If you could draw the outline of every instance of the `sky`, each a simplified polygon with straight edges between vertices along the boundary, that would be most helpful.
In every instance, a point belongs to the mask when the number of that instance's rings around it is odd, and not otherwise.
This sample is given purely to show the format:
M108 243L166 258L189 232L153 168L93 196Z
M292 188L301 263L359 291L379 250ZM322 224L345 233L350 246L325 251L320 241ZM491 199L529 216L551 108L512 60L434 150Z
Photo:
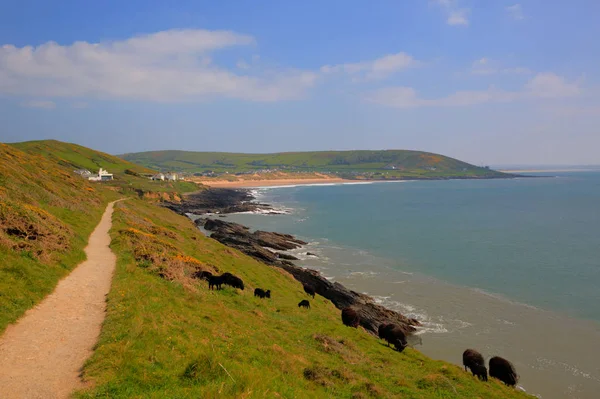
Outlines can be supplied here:
M596 0L470 0L184 1L175 2L143 0L88 2L65 0L59 2L4 0L0 12L0 142L53 139L77 143L113 154L168 149L203 151L253 152L368 149L412 149L440 153L480 165L521 164L583 165L600 164L600 2Z

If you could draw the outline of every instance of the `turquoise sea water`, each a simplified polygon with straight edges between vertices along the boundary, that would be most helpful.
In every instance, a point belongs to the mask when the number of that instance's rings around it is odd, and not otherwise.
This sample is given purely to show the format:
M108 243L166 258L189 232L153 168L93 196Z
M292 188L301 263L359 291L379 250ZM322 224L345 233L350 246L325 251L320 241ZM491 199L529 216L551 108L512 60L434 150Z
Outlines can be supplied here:
M513 361L521 375L521 387L544 398L596 398L600 389L600 306L600 172L547 173L542 179L424 181L271 188L254 190L260 201L273 204L288 213L280 215L239 214L226 217L254 228L295 234L311 243L296 253L302 266L314 268L356 290L369 293L380 303L424 322L422 351L432 357L460 363L460 355L466 347L477 347L485 356L502 355ZM314 252L318 257L307 256L306 251Z
M293 208L293 215L270 218L279 230L318 240L324 238L339 244L368 251L373 254L396 261L393 267L406 271L415 271L454 283L497 293L518 301L548 309L559 310L575 316L600 320L600 173L582 172L561 175L557 177L480 181L466 180L299 187L263 190L261 200Z

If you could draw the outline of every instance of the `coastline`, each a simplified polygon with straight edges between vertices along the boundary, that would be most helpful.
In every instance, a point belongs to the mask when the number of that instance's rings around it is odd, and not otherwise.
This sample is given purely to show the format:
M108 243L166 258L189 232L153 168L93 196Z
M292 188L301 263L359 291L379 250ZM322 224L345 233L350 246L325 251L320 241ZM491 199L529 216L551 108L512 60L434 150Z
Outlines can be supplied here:
M274 222L294 218L293 213L276 218L261 216L257 214L232 215L226 219L259 229L290 232L309 242L309 246L289 252L301 258L299 265L325 274L330 281L338 282L352 290L368 295L387 308L418 319L423 325L417 332L425 342L418 350L432 358L460 364L460 354L467 347L479 348L486 358L499 355L513 361L522 377L522 387L538 397L549 398L575 397L591 399L600 387L600 369L590 354L590 350L600 337L600 331L596 322L571 317L567 314L533 306L491 291L455 284L419 273L406 272L395 267L399 262L374 256L365 251L344 246L315 235L302 234L289 223ZM259 195L258 200L285 207L292 205ZM540 340L540 333L546 338ZM577 344L572 343L576 336Z
M415 334L422 325L418 320L379 304L377 300L371 296L351 290L338 282L332 282L319 271L297 265L292 262L300 259L288 253L289 250L304 248L308 243L300 240L289 234L256 230L251 232L249 227L236 223L221 220L213 216L224 216L229 213L258 212L273 212L271 205L254 202L256 198L246 189L211 188L186 197L181 203L167 203L166 207L177 213L191 218L199 229L203 229L205 233L210 232L210 237L265 264L285 270L305 287L311 287L314 292L327 299L339 309L351 307L360 315L360 325L368 332L377 336L379 325L386 323L393 323L404 331L411 345L421 344L421 340ZM201 217L201 215L212 216L212 218Z
M194 179L194 182L200 183L209 187L216 188L255 188L262 187L287 186L317 184L349 183L356 181L339 178L308 178L304 179L301 178L297 179L268 179L246 180L238 180L234 181L224 180Z

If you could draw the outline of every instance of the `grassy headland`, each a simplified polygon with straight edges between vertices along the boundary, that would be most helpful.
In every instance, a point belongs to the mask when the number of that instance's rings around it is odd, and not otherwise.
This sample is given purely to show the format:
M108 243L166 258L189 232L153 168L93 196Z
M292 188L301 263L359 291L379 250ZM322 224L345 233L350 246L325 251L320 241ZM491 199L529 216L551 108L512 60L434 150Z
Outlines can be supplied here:
M454 178L486 178L509 177L510 175L474 165L441 155L419 151L399 150L371 151L353 151L292 152L286 153L256 154L176 151L158 151L124 154L122 158L135 163L160 170L173 170L199 174L210 171L220 175L226 173L252 173L258 171L268 172L273 170L298 173L318 172L349 179L431 179Z
M75 396L89 398L109 397L114 398L308 397L507 398L518 398L526 395L492 380L486 383L480 382L457 366L433 360L410 348L399 354L363 330L342 326L339 310L321 296L311 301L312 310L300 310L296 304L306 297L299 283L280 269L267 266L202 235L190 220L140 196L116 204L113 220L111 249L117 254L118 264L108 302L107 315L95 353L85 366L83 375L91 387ZM83 162L71 163L74 158L86 158L79 146L76 154L33 151L27 153L0 143L0 331L51 291L59 280L82 260L87 237L98 221L108 201L123 196L119 186L91 183L73 174L73 167L82 167ZM247 288L243 291L226 288L221 291L208 291L206 282L192 278L192 274L199 270L234 273L244 280ZM270 300L258 300L251 294L255 287L271 289L273 294ZM98 153L86 149L97 161Z

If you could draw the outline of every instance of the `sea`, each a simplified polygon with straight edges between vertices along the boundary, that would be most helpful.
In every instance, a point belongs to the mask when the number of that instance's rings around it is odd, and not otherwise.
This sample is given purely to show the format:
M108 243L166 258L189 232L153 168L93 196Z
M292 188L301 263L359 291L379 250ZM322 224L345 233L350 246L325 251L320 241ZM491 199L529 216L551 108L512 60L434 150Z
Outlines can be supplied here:
M298 265L318 270L326 277L373 297L378 303L421 321L423 326L418 332L422 343L414 348L433 358L461 364L463 351L468 348L478 349L486 359L499 355L513 362L520 376L519 389L541 398L600 398L600 171L536 173L535 177L508 179L380 182L290 186L252 189L257 200L274 206L280 214L232 214L225 219L259 229L293 234L309 242L307 246L290 252L299 258Z

